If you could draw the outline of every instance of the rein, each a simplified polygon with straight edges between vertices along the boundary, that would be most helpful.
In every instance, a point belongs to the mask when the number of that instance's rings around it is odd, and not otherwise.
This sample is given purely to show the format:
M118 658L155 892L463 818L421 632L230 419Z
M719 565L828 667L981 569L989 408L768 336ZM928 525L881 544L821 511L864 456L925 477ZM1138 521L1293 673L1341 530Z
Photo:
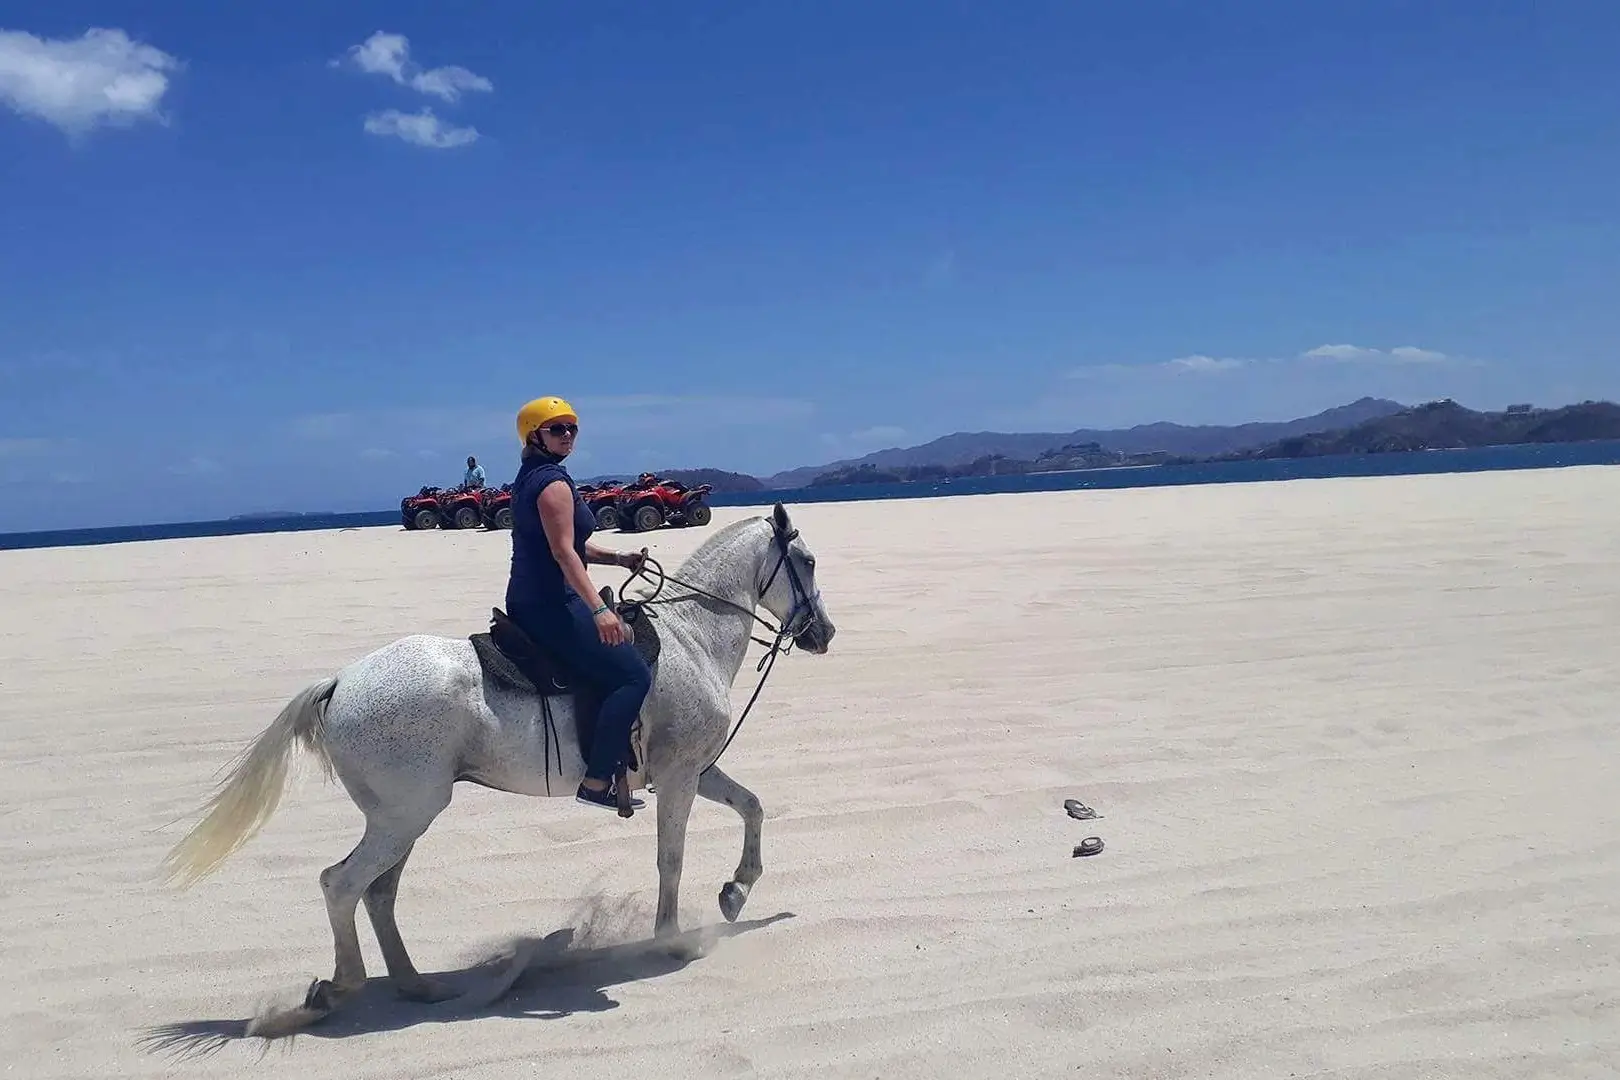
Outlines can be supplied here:
M797 529L787 536L773 527L775 546L778 552L778 562L760 592L761 597L768 591L778 572L786 565L793 596L793 604L788 617L780 627L774 626L753 610L665 572L661 565L649 555L643 555L642 564L628 576L620 590L620 603L643 611L653 604L669 604L684 597L657 598L667 580L695 594L713 600L748 616L773 634L773 640L767 641L750 633L750 640L768 648L755 667L761 674L755 688L720 750L699 775L709 772L729 747L760 694L778 656L792 650L792 623L802 608L810 616L797 632L803 632L815 618L810 600L788 555L788 545L797 534ZM657 577L651 594L633 599L624 598L624 588L638 577L654 580L645 572L649 565L656 571Z

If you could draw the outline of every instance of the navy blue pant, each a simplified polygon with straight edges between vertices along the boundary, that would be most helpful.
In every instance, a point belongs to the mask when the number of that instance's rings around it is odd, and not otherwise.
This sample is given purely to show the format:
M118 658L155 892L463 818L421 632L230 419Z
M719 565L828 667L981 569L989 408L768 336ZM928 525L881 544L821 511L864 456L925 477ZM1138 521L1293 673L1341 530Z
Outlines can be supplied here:
M592 747L582 749L587 762L586 777L607 782L624 762L629 734L651 685L651 670L629 642L610 647L602 642L587 604L570 590L566 602L509 605L508 613L535 642L553 653L578 677L592 684L601 698Z

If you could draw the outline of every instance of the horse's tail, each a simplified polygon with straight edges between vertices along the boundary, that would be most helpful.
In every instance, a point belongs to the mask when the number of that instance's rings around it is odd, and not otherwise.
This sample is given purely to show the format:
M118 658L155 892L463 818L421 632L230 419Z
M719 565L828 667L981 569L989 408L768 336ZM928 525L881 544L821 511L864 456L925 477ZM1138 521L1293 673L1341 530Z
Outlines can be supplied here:
M166 879L188 885L206 876L256 834L274 813L283 792L293 741L297 741L318 760L328 778L334 773L324 740L325 713L339 677L335 675L309 685L295 695L259 737L238 758L230 772L206 805L208 815L172 848L164 860Z

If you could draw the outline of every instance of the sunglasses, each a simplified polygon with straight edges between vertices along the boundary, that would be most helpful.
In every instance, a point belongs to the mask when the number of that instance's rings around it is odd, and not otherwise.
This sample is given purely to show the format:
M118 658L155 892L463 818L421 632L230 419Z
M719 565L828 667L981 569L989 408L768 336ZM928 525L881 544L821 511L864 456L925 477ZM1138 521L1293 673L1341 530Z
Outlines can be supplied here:
M542 429L554 437L560 438L565 436L577 436L579 429L578 423L553 423Z

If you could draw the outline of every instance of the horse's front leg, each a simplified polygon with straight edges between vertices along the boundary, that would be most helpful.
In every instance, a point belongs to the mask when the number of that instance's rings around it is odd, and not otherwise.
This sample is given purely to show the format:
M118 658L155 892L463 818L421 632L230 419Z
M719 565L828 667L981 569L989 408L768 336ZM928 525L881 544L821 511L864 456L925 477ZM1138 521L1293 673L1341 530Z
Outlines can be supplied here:
M672 939L680 933L679 918L679 891L684 859L684 850L689 816L698 788L697 778L688 774L672 778L659 776L657 798L657 862L659 874L659 893L654 932L657 939L664 940Z
M744 834L742 854L733 879L721 888L718 903L727 922L734 922L742 910L752 886L762 875L761 841L763 817L762 805L754 794L715 766L699 776L697 794L703 798L732 807L744 821Z

